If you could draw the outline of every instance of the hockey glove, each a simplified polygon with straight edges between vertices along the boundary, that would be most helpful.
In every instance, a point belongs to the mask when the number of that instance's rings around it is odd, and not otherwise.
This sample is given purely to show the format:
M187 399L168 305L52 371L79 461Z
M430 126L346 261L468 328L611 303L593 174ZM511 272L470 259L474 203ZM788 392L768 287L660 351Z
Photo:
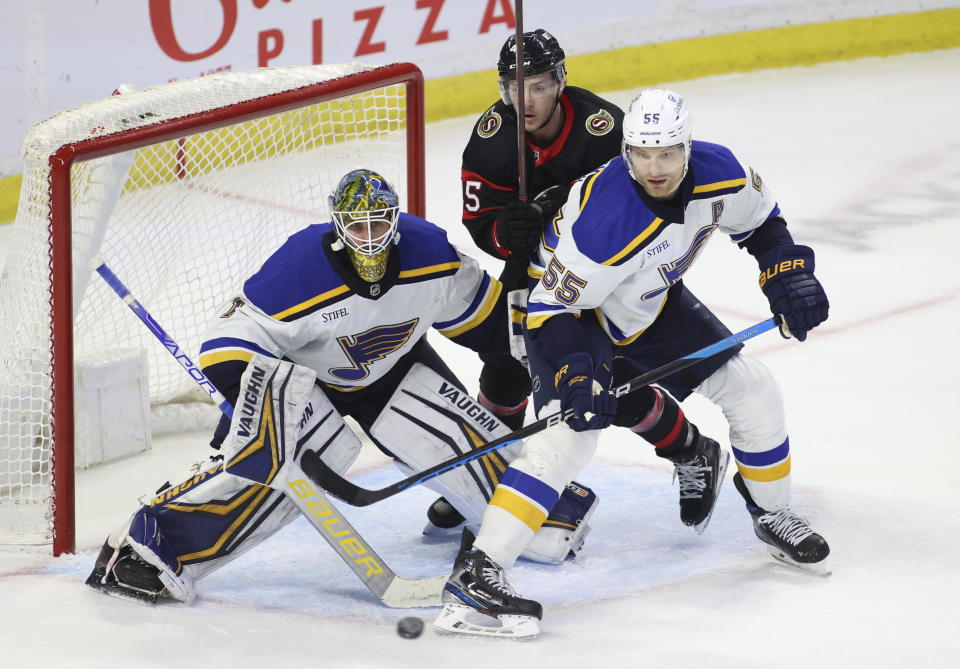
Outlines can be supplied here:
M526 256L532 251L538 242L543 228L542 208L539 204L515 200L501 209L495 221L494 236L498 245L508 250L513 256Z
M578 432L606 428L611 424L616 413L617 399L608 388L612 375L609 368L602 363L595 368L591 356L586 353L576 353L565 356L560 362L560 368L555 377L555 386L559 392L562 412L572 411L574 415L566 420L571 429Z
M815 266L814 251L808 247L799 245L777 246L759 256L758 260L761 270L759 285L767 298L773 315L783 315L788 332L782 332L785 337L791 335L799 341L805 341L807 333L828 318L829 303L822 286L813 274Z

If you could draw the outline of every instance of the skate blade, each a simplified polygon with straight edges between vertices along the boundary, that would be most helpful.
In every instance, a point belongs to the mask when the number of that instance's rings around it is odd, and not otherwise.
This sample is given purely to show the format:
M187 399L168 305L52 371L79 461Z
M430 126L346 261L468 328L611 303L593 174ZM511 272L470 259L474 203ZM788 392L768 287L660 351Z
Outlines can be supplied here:
M768 547L769 553L780 563L802 572L822 577L829 577L832 573L828 558L814 563L803 563L793 560L782 551L773 547Z
M92 589L104 595L114 598L147 606L154 606L167 591L157 594L135 591L109 584L103 584L99 582L91 583L88 578L86 585Z
M502 615L495 617L485 615L466 605L447 603L433 624L435 633L445 636L469 636L481 638L495 638L519 641L530 641L540 634L539 621L536 617L517 615Z
M718 465L718 484L715 496L714 503L705 519L700 523L693 526L696 533L700 536L704 532L711 519L722 488L730 456L728 452L721 450L721 456Z

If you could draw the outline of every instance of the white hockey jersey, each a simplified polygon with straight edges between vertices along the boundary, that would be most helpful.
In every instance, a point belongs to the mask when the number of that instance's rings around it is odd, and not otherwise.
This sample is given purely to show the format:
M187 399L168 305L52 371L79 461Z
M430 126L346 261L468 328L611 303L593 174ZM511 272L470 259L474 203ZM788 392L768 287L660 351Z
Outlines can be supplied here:
M242 293L214 321L201 348L200 365L216 381L224 376L214 368L236 362L230 375L238 377L253 352L282 357L314 370L320 382L344 391L362 388L381 378L432 326L447 337L476 350L507 351L506 306L500 283L482 270L474 260L461 254L448 242L445 232L433 224L403 212L399 220L400 240L391 252L387 275L374 289L354 275L348 261L337 268L338 258L328 249L334 230L329 223L312 225L291 236L244 285Z
M738 242L745 239L766 220L781 213L758 175L745 169L726 147L705 142L693 141L689 173L682 187L683 202L682 221L665 220L654 214L641 197L621 157L617 157L576 182L567 201L544 232L536 260L531 263L529 275L539 280L529 297L526 325L531 331L541 327L546 320L561 313L578 316L584 310L595 309L599 321L612 341L622 345L633 342L656 318L665 304L668 289L682 278L716 229Z

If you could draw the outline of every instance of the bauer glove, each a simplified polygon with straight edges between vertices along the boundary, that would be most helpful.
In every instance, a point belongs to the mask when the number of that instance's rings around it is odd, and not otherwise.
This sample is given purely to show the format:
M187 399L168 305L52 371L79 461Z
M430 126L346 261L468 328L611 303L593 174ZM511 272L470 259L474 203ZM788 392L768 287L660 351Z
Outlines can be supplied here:
M781 333L786 337L793 336L799 341L804 341L808 332L828 318L829 302L822 286L813 274L815 266L814 251L808 247L799 245L777 246L759 256L758 260L761 270L759 285L767 298L773 315L782 315L787 331L781 326Z
M513 256L526 256L532 251L538 242L543 228L543 210L539 204L522 201L514 201L503 207L495 220L494 236L498 245L510 251Z
M612 422L616 413L617 399L608 388L612 375L609 367L602 362L595 369L591 355L585 353L576 353L565 356L560 362L560 368L555 377L555 386L558 390L563 414L571 410L574 416L567 418L567 425L576 432L607 428Z

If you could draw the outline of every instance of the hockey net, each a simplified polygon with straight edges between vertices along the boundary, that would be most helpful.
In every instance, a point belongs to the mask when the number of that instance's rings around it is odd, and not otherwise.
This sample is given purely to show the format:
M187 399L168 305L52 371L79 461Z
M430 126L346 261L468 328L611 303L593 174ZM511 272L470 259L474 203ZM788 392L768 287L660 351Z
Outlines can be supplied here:
M100 254L180 346L196 359L206 325L241 287L243 281L293 230L328 219L327 198L344 172L363 166L380 172L397 188L404 210L424 214L422 76L414 65L400 64L381 67L348 64L252 70L181 81L114 96L57 114L34 127L23 140L24 172L18 212L0 286L0 544L52 545L54 554L74 549L74 369L79 359L104 359L143 350L148 361L150 404L156 407L202 398L182 368L99 278L91 278L89 259Z

